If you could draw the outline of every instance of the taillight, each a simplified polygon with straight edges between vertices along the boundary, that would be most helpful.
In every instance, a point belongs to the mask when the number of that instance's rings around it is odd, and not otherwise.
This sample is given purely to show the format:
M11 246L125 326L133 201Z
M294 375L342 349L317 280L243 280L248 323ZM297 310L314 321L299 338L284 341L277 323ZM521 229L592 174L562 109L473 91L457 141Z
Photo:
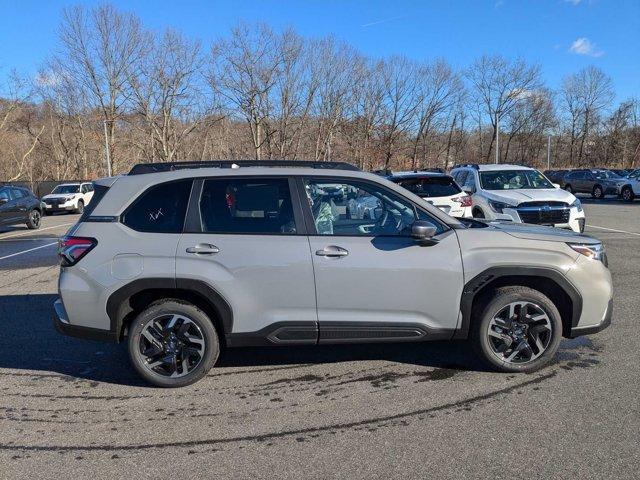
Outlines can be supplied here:
M472 200L471 196L467 195L465 196L459 197L452 199L455 201L460 203L462 208L463 207L471 207L472 205Z
M73 266L98 244L97 240L93 238L68 236L64 236L59 239L58 250L58 254L61 260L61 266Z

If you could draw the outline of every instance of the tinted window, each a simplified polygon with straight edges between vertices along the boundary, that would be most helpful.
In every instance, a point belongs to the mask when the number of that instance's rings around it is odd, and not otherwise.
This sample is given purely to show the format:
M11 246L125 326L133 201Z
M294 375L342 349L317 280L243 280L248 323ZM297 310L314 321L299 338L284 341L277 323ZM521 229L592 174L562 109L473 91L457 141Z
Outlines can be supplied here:
M87 192L91 192L95 190L94 189L93 184L87 184L85 185L86 189Z
M55 189L51 192L54 194L69 194L78 193L79 191L80 186L78 185L59 185L55 187Z
M15 189L11 189L11 192L14 199L18 199L22 198L26 196L24 192L22 190L13 188Z
M9 201L11 200L11 196L9 190L11 189L7 188L1 188L0 191L0 199L4 201Z
M400 196L381 187L364 182L350 181L310 180L305 182L305 187L317 234L321 235L372 236L387 235L394 236L409 236L412 223L416 220L416 210L412 204ZM426 214L420 212L419 218L432 221Z
M109 189L110 188L102 185L95 185L95 191L90 202L86 205L82 214L79 221L84 221L91 215ZM93 184L91 184L92 189L93 191Z
M475 191L476 187L475 182L475 175L471 172L465 172L467 173L466 177L462 183L459 184L463 186L463 187L467 187L473 191Z
M200 201L200 211L203 231L209 233L268 234L296 234L296 229L291 198L287 179L245 179L222 178L205 180Z
M402 179L402 178L391 179L396 183L417 195L423 197L442 197L455 195L462 192L451 176L429 176L427 177L414 177Z
M459 185L464 185L465 181L467 177L468 173L466 170L462 170L462 171L457 172L455 177L454 177L456 181Z
M541 173L536 170L498 170L496 171L486 171L480 173L481 182L484 189L489 190L533 189L549 189L554 187Z
M124 224L137 231L148 232L181 233L182 231L191 188L192 179L160 184L152 187L143 193L125 213L122 220Z

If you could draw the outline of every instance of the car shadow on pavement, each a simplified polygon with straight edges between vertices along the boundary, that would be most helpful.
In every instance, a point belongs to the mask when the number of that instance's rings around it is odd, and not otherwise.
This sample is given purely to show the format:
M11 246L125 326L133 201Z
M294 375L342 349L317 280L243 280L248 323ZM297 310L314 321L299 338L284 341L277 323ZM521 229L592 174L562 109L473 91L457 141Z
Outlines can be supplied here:
M0 339L0 369L11 370L1 374L7 376L16 375L25 376L23 370L32 372L34 378L52 373L85 380L135 386L148 386L134 372L129 362L125 343L117 344L96 342L68 337L59 333L54 329L52 319L55 295L51 294L0 295L0 317L4 334ZM331 345L311 347L258 347L231 349L224 352L212 373L224 373L224 369L236 367L255 367L309 364L330 364L335 363L380 360L425 367L448 369L482 370L465 342L431 342L427 343Z

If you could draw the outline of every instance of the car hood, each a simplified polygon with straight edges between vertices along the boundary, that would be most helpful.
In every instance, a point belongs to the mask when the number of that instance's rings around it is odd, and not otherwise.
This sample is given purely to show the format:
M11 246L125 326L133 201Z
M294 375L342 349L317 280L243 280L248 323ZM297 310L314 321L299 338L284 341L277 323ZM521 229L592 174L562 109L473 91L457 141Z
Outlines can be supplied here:
M573 194L558 188L552 188L548 189L524 189L502 190L485 190L486 197L492 200L510 204L517 205L523 202L534 201L561 201L570 204L574 202L576 198Z
M552 241L568 243L596 244L601 243L599 240L588 235L577 233L571 230L552 227L510 222L490 221L492 222L486 222L489 227L502 231L514 237L522 239L548 241Z
M42 200L53 199L68 199L78 194L48 194L44 196L43 195Z

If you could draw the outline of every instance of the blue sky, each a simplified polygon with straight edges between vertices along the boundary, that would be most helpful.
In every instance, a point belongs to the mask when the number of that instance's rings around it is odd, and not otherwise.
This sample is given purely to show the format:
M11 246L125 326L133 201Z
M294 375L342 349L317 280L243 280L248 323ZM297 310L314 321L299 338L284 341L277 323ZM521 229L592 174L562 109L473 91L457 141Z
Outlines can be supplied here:
M238 20L265 22L277 28L292 26L304 36L315 37L333 35L350 43L366 54L374 57L401 54L417 59L443 57L456 67L463 68L484 53L524 58L541 64L545 79L552 88L557 88L563 76L593 63L612 77L620 101L631 96L640 97L640 0L433 0L415 1L393 0L347 1L327 0L273 1L269 0L213 1L118 0L110 2L122 9L136 12L148 28L159 29L170 26L202 40L205 45L215 38L225 35ZM56 42L56 30L63 6L81 3L90 5L96 2L12 0L0 0L0 80L13 68L33 76Z

